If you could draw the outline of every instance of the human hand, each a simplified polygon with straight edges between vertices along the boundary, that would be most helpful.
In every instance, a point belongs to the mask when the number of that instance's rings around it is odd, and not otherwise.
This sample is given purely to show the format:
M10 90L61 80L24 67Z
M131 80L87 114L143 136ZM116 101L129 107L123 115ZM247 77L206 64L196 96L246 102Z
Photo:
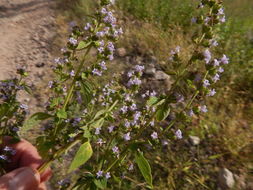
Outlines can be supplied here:
M17 152L10 158L10 162L7 165L6 170L8 173L0 177L0 190L46 190L44 182L48 180L51 176L51 170L49 169L41 174L36 170L43 162L35 147L30 143L22 139L19 143L13 144L9 143L11 139L10 137L5 137L2 147L7 146L12 148Z

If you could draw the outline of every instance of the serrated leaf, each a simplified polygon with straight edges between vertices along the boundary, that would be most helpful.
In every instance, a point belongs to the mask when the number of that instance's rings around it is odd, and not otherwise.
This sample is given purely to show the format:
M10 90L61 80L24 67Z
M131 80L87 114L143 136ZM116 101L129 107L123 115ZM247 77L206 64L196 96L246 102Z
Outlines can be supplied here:
M58 118L65 119L67 119L67 112L63 109L59 109L61 110L58 110L56 114Z
M85 142L85 143L81 145L74 158L71 164L68 172L71 172L87 162L91 157L93 153L93 152L90 142Z
M25 121L22 128L22 132L26 131L37 125L42 121L50 118L54 116L51 115L46 113L40 112L33 114L30 118Z
M156 113L156 117L157 121L161 121L165 120L168 116L170 112L170 107L166 104L164 104L160 106L159 107Z
M143 155L143 153L139 152L138 151L135 155L135 162L136 162L141 173L147 183L151 188L153 187L152 182L152 177L151 168L148 161L146 159Z

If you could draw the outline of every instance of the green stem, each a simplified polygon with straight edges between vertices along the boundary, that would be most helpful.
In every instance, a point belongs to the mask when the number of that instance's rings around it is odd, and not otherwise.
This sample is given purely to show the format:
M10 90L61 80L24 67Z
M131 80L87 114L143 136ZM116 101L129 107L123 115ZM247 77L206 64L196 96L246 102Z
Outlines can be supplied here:
M52 163L55 159L59 158L63 153L67 151L75 145L80 142L83 135L83 133L78 134L75 138L74 141L73 141L69 143L65 146L61 148L56 152L52 155L52 157L38 168L39 173L43 173Z

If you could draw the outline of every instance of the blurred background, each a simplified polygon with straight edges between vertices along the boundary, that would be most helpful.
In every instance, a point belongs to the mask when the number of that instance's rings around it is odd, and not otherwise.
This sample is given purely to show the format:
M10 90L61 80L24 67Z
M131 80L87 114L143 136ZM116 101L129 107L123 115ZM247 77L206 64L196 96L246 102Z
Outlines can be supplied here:
M146 156L152 161L155 189L195 190L202 189L215 189L253 190L253 44L253 0L224 0L225 10L227 20L225 24L218 29L220 35L218 53L225 54L230 58L230 63L227 67L217 87L218 91L215 97L208 100L208 113L203 117L194 119L193 123L184 133L184 141L171 143L161 156L152 154ZM44 89L52 75L50 68L53 58L61 53L59 49L66 43L70 25L73 21L84 26L87 16L96 9L96 1L90 0L1 0L0 5L0 79L15 75L13 71L16 66L23 65L30 71L29 82L34 88L34 97L22 97L29 105L33 112L42 109L47 96L47 89L43 94L40 89ZM123 71L135 64L144 64L150 69L147 73L149 77L145 78L147 89L151 81L158 87L165 85L169 86L172 82L166 77L156 82L157 73L166 72L167 67L164 61L168 57L170 50L178 45L182 47L183 56L187 57L187 53L191 47L191 37L195 30L195 26L191 22L191 18L195 16L196 0L116 0L116 13L125 33L118 43L116 60L111 63L110 72ZM57 182L65 177L65 170L68 158L61 163L53 165L55 174L50 183L51 189L57 189ZM129 187L122 187L122 189L141 189L132 183ZM29 138L32 139L36 130L31 132Z

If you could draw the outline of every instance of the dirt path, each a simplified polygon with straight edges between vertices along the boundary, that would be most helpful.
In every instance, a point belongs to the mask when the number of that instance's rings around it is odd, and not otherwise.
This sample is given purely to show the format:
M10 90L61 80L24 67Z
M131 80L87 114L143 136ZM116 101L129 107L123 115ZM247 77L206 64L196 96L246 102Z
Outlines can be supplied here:
M55 17L53 9L55 4L54 0L0 0L0 80L9 78L15 76L16 68L19 66L26 66L27 69L30 75L28 80L33 87L38 86L42 87L46 82L48 72L45 72L49 69L53 59L50 48L56 36L56 32ZM42 104L41 97L35 94L35 98L33 97L26 98L27 103L32 106L33 111L38 105Z

